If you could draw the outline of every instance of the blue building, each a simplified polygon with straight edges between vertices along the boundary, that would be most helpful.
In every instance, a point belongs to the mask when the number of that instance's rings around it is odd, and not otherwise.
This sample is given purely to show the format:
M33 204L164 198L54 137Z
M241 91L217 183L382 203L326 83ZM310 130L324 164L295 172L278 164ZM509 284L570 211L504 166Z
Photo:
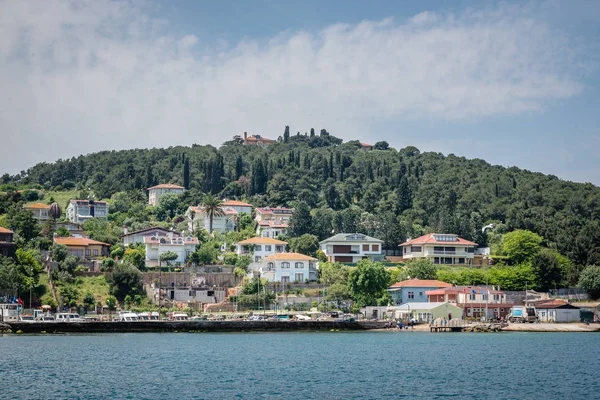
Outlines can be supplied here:
M428 298L425 291L436 289L450 287L453 285L451 284L436 280L429 280L411 279L396 283L387 289L391 296L394 304L398 305L407 303L428 302Z

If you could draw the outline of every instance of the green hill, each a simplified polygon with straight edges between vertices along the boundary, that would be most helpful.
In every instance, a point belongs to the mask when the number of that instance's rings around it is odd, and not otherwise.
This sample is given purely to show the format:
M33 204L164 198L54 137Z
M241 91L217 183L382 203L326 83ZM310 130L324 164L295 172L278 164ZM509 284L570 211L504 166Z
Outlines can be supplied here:
M11 202L10 190L32 187L58 191L90 188L97 198L110 198L119 192L126 192L139 203L140 212L129 216L127 207L121 207L111 218L120 223L128 223L128 219L147 218L148 212L142 210L146 188L159 183L176 183L190 188L174 214L181 214L187 205L199 202L203 193L212 193L223 197L244 199L257 206L292 206L311 209L310 231L322 239L333 231L359 231L384 239L387 248L395 250L400 242L428 231L451 232L484 245L488 239L481 231L482 226L494 221L496 234L525 228L543 236L545 246L555 248L578 265L600 264L600 188L593 185L569 182L550 175L492 165L482 160L430 152L423 153L411 146L399 150L388 148L385 142L376 143L375 150L365 152L357 141L343 143L323 130L320 135L283 135L277 143L263 147L241 144L238 137L218 149L210 146L177 147L100 152L33 166L22 175L4 177L0 190L7 192L0 203L0 214L5 213ZM158 220L174 217L156 214Z

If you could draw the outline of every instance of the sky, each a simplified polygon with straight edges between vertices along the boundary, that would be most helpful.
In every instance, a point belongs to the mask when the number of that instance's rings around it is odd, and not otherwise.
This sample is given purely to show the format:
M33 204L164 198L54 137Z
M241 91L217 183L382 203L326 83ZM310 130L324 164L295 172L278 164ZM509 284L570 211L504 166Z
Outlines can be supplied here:
M327 1L150 1L30 1L0 0L0 173L14 174L44 160L48 162L103 150L211 144L216 146L244 132L276 139L288 124L292 132L326 129L335 137L372 143L384 140L397 149L412 145L422 150L482 159L491 163L542 172L577 182L600 184L600 1L560 1L510 2L445 0L412 2L335 0Z

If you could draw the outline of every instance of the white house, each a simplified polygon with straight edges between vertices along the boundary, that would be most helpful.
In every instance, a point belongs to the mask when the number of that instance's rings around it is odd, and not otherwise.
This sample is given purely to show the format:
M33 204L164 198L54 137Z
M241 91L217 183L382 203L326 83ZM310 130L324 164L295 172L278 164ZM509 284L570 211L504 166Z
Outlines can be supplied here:
M416 258L429 258L434 264L457 265L472 265L477 244L473 242L463 239L454 234L443 234L431 233L412 240L408 240L400 245L404 259L408 260Z
M92 199L87 200L70 200L69 204L66 210L67 219L71 222L76 223L82 223L93 218L105 219L108 217L109 207L107 203L103 201L96 201Z
M199 242L197 238L189 236L183 237L170 233L165 236L156 235L154 236L147 236L143 238L146 249L146 266L151 267L159 265L161 255L166 252L171 251L177 254L179 256L171 263L177 263L182 264L186 262L188 258L195 250Z
M249 266L250 270L258 270L261 266L261 261L266 257L285 252L286 248L287 242L271 238L255 237L241 241L236 244L236 253L240 256L248 255L252 257L252 262Z
M49 214L50 206L42 203L36 203L32 204L23 206L24 209L30 211L35 219L39 222L47 221L49 218Z
M168 229L160 227L152 227L132 232L128 232L127 228L124 229L124 233L121 237L123 245L127 246L131 244L144 243L144 237L157 236L165 237L171 234L175 237L180 237L180 234L178 232L174 232Z
M360 233L341 233L319 242L321 250L325 253L329 262L356 263L363 259L368 259L375 260L383 258L383 252L382 247L383 241Z
M255 218L258 224L256 234L263 237L269 237L274 238L285 233L288 227L289 221L293 213L293 209L281 207L265 207L256 209Z
M203 207L201 205L197 206L190 206L187 211L186 215L188 222L188 228L191 233L203 228L207 231L210 231L210 218L205 212ZM213 231L222 233L234 231L236 226L236 218L239 213L236 209L226 206L222 208L224 215L220 216L213 216L212 227Z
M318 264L316 258L297 253L278 253L264 258L259 269L260 276L272 282L298 282L313 281L317 279L317 272Z
M148 188L147 190L149 193L149 198L148 203L153 206L158 206L160 203L160 199L162 195L169 194L182 194L185 192L185 188L181 186L169 183L167 184L161 184Z
M580 308L563 300L553 299L555 300L542 301L535 304L537 315L540 322L568 323L571 322L579 322L581 318L580 313Z

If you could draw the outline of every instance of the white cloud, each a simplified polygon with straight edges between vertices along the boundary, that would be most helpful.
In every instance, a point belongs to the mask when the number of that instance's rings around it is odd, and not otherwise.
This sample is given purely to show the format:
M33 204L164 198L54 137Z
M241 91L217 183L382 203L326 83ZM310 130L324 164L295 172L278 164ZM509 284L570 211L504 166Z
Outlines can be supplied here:
M0 16L0 86L5 94L0 97L0 171L16 172L42 160L52 160L105 149L162 146L197 143L218 144L243 131L275 137L282 133L284 125L290 124L293 131L325 127L334 134L348 139L369 137L371 122L395 118L416 118L461 121L542 110L546 102L574 96L582 90L569 65L573 57L567 39L551 30L549 26L522 8L506 7L464 12L456 15L425 12L405 21L365 21L357 25L337 24L316 32L287 32L262 42L247 40L226 48L222 43L208 43L190 33L179 37L169 33L170 23L152 18L143 7L119 2L35 2L5 1Z

